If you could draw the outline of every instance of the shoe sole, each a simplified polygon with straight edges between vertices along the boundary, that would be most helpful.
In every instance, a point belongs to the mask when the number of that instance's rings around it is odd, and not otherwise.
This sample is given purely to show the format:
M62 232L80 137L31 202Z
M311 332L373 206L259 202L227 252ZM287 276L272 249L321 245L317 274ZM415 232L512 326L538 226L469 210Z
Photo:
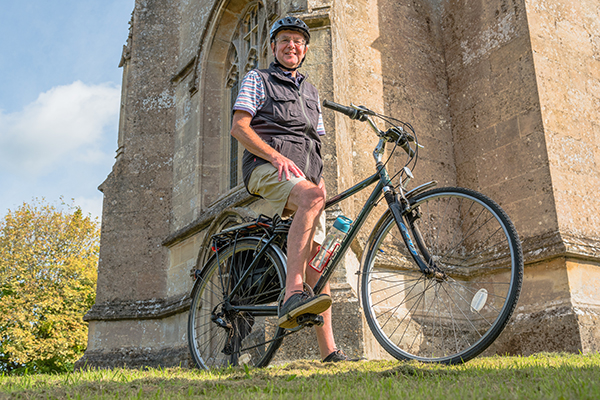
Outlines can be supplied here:
M286 329L291 329L296 327L299 325L296 321L297 317L304 314L320 314L329 309L332 303L332 299L328 296L322 296L314 299L314 300L294 309L290 312L279 318L278 323L279 327Z

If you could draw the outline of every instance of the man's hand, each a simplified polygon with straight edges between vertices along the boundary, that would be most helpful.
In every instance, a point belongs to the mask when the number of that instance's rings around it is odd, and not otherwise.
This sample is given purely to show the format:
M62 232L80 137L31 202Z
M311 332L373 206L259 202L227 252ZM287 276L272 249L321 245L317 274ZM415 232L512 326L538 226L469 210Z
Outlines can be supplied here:
M252 118L251 114L244 111L238 110L234 112L231 134L234 137L251 153L270 162L275 167L278 169L278 177L280 182L284 174L287 181L292 178L291 174L297 177L305 177L304 173L297 166L293 161L282 155L262 140L250 126Z
M297 177L305 177L304 173L297 166L293 161L284 156L277 152L277 153L270 161L273 166L278 169L278 180L281 181L284 173L287 181L291 179L290 173Z

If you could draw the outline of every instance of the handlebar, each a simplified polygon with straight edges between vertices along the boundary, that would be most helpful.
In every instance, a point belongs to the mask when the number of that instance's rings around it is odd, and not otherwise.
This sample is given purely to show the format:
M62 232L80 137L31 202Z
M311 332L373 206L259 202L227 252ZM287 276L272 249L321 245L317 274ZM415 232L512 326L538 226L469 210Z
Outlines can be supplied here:
M327 100L323 100L323 106L344 114L354 120L366 121L366 115L360 110L333 102Z
M409 142L414 141L414 138L410 135L406 133L401 129L394 127L385 132L385 136L389 138L399 146L411 157L415 156L415 151L411 148Z
M362 106L348 107L325 99L322 106L344 114L353 120L368 121L373 128L378 132L378 135L387 141L394 142L402 148L410 157L414 157L415 151L410 146L408 142L415 141L414 137L407 133L400 127L391 128L385 132L380 131L369 117L369 115L378 115L375 113Z

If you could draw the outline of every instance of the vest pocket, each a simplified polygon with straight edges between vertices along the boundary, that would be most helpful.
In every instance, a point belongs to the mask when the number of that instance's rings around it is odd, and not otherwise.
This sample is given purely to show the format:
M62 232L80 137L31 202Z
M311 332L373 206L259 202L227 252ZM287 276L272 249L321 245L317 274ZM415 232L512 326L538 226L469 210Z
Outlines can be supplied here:
M275 122L280 122L283 126L298 125L298 118L302 115L296 103L297 98L282 95L272 96L273 111L273 115Z
M318 122L319 112L319 106L317 101L310 98L307 98L305 103L307 107L307 115L309 119L311 124L313 125L315 130L316 130Z
M280 139L276 137L271 137L269 141L267 141L267 145L268 144L275 150L280 153L282 153L282 149L283 141Z
M323 165L321 157L321 142L307 138L299 138L291 136L286 136L282 138L276 136L272 136L264 141L285 157L293 161L304 173L309 181L318 184L322 173Z
M297 141L292 138L288 137L284 139L275 136L267 143L272 147L278 152L284 156L292 160L301 168L303 164L298 162L302 160L302 156L305 152L304 147L304 140Z

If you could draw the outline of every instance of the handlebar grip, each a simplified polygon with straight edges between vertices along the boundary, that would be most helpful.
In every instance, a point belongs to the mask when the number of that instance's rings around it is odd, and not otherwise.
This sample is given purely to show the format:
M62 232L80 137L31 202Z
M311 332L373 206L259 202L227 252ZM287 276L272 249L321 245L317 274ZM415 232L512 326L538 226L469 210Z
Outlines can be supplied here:
M333 102L327 100L323 100L323 106L344 114L353 119L362 119L362 114L359 110Z

